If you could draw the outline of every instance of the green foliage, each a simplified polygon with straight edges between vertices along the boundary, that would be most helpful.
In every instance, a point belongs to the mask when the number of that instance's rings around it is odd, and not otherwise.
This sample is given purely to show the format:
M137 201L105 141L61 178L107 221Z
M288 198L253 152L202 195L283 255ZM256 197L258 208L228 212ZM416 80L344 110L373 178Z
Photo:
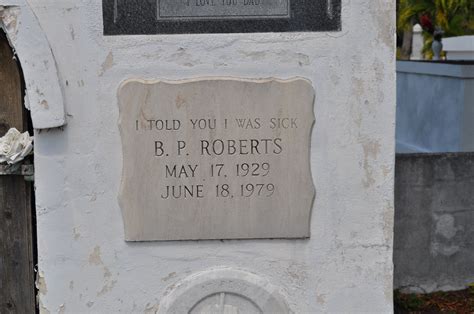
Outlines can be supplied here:
M426 15L430 17L434 25L442 28L445 33L445 37L457 36L469 34L474 34L474 1L470 0L400 0L399 14L398 19L398 29L403 30L412 26L413 21L418 24L421 15Z
M423 17L429 20L434 27L441 28L444 33L443 37L448 37L474 34L474 0L400 0L399 9L399 13L397 19L397 30L402 31L411 28L417 23L424 26L420 18ZM423 32L424 40L424 46L423 51L427 57L431 57L431 44L433 40L433 32L425 27Z
M399 9L399 14L397 20L397 28L402 31L408 28L413 27L413 21L416 21L422 13L432 11L432 1L426 0L400 0Z

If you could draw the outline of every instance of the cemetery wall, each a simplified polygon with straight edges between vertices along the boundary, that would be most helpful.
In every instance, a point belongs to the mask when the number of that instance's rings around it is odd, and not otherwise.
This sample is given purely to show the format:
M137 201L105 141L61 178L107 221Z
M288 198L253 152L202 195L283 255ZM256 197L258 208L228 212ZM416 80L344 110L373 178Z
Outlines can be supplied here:
M472 190L474 183L474 153L457 153L455 154L398 154L396 164L395 237L394 245L395 287L413 292L430 292L442 290L450 290L463 289L474 281L474 270L472 266L474 261L474 197Z

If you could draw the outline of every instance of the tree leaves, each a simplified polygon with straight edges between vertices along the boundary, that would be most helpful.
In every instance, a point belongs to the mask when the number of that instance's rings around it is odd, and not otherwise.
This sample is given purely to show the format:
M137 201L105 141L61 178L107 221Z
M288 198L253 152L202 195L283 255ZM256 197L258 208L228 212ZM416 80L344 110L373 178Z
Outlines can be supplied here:
M445 33L445 37L458 36L468 34L474 34L474 1L468 0L400 0L400 10L398 18L398 29L403 30L409 27L413 27L412 22L419 23L420 17L423 15L428 15L432 20L435 27L441 27Z
M399 7L399 12L397 20L397 30L401 32L412 29L414 24L419 23L423 28L424 46L423 51L427 57L431 57L431 44L435 30L441 28L445 37L448 37L474 34L474 0L400 0Z

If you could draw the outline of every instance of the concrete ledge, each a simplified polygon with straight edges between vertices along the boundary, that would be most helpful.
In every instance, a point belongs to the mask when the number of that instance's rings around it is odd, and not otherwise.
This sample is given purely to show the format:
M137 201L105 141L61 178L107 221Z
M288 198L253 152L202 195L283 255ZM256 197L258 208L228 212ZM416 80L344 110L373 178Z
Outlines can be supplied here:
M474 79L474 63L461 63L457 64L453 63L431 62L421 61L397 61L396 66L397 72L407 73L428 75L439 76L443 76L467 79Z
M470 35L468 36L460 36L447 38L443 39L444 49L446 51L448 60L474 60L474 35Z

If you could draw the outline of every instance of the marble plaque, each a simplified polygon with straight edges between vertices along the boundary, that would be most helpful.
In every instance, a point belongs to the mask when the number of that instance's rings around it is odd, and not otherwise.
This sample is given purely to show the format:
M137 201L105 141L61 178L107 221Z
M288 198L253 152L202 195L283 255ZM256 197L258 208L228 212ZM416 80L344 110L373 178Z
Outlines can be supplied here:
M123 169L119 200L124 219L126 241L217 239L284 238L309 238L310 214L315 193L310 166L310 139L314 118L313 108L314 92L311 83L303 79L279 80L250 80L226 78L208 78L183 81L150 81L130 80L122 83L119 92L120 117L119 122L123 151Z
M262 19L271 18L289 18L290 6L290 0L184 0L180 1L172 0L158 0L157 19L180 19L184 20L191 19L209 19L238 18L258 18Z
M341 31L341 0L201 0L142 0L138 1L122 0L102 0L104 35L166 34L228 33L283 32L332 31Z

